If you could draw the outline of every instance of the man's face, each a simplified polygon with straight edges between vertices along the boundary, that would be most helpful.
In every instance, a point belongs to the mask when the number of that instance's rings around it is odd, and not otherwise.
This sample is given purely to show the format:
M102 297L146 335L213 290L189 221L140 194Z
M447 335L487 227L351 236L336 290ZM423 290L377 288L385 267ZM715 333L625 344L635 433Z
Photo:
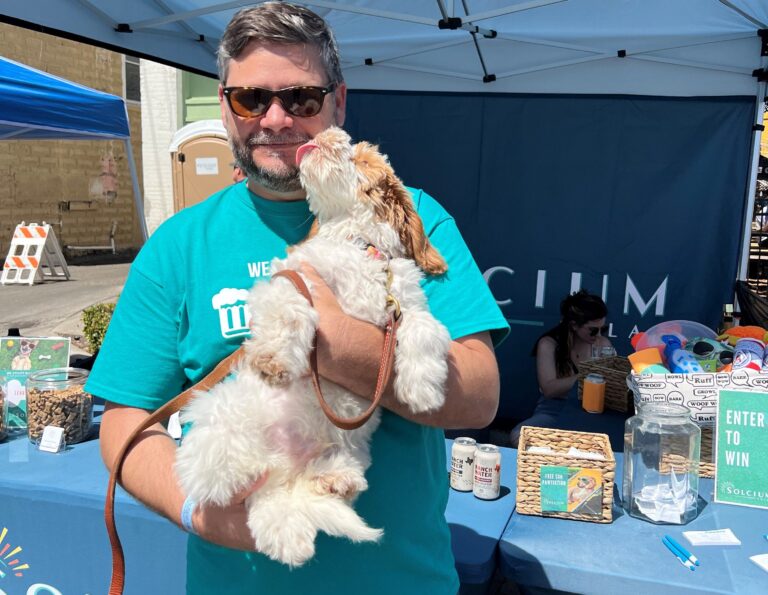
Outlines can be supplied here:
M343 125L345 113L346 85L340 84L334 93L326 94L321 111L315 116L306 118L290 115L275 98L263 115L245 119L232 112L219 86L219 97L223 118L235 159L248 178L249 188L265 198L280 200L291 200L305 197L300 185L295 158L297 148L331 125ZM312 46L252 42L239 57L230 61L225 87L258 87L274 90L295 86L325 86L329 84L317 49Z

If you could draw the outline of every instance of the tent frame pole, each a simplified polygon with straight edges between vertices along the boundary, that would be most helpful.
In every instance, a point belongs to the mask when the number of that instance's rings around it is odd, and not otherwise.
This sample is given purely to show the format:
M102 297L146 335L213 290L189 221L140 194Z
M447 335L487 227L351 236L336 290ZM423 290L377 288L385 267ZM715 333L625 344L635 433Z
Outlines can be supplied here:
M746 211L744 215L744 221L741 252L737 275L737 280L746 280L748 273L750 245L751 241L751 228L753 217L759 160L761 139L761 131L764 114L764 107L768 85L766 81L758 82L755 111L755 118L752 138L751 157L747 190ZM768 58L763 57L761 61L764 68L768 67Z
M131 144L130 137L124 140L127 159L128 159L133 189L134 200L138 217L138 221L142 237L144 243L148 238L148 234L143 207L143 199L140 188L135 161Z

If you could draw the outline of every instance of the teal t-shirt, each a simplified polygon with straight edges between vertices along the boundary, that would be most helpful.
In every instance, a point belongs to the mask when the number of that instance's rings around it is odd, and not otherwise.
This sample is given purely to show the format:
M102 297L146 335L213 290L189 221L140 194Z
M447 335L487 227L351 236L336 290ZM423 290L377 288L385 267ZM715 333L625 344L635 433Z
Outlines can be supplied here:
M219 361L235 350L248 334L248 315L244 302L252 283L270 278L270 260L285 255L287 246L304 238L313 220L305 201L278 203L251 194L244 182L226 188L204 202L181 211L158 228L135 259L86 388L90 392L112 402L153 410L205 376ZM384 409L381 423L370 444L373 462L366 474L369 487L354 504L357 511L370 526L384 529L384 538L377 544L358 544L319 533L316 556L303 566L292 570L260 554L229 550L190 535L187 560L187 593L201 595L303 593L343 595L365 591L367 595L411 594L456 594L458 583L444 514L448 491L443 430L412 423ZM453 339L488 330L497 344L509 329L452 218L427 193L410 189L429 238L448 263L448 272L441 277L425 279L424 286L432 313L447 327Z

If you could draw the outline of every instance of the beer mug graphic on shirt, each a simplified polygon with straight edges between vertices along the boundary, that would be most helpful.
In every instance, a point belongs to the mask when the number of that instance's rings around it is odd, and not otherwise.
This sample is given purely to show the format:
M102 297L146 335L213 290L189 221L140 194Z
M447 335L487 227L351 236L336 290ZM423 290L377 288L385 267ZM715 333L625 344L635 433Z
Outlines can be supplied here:
M245 335L249 334L250 312L247 305L249 291L245 289L223 288L212 299L212 307L218 311L220 328L223 337L228 338Z

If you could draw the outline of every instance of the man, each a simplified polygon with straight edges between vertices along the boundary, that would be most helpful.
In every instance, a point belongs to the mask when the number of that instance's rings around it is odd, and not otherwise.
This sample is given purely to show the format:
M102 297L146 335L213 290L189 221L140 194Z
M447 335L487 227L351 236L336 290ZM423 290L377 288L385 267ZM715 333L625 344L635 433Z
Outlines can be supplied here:
M237 13L226 29L219 51L220 103L234 156L248 178L247 184L236 184L171 218L155 232L134 262L87 389L109 401L101 423L101 452L108 467L132 428L159 406L202 377L240 344L248 332L248 313L242 301L252 283L269 278L269 262L307 234L311 219L295 165L296 148L327 127L344 123L347 89L342 77L335 40L323 20L305 8L272 1ZM391 387L385 392L383 420L371 443L373 463L366 476L370 485L354 505L371 527L384 528L384 538L378 544L358 544L320 534L314 559L293 571L253 551L243 501L259 484L247 488L226 507L198 506L184 524L196 534L189 537L187 593L408 593L455 594L458 588L444 512L447 495L443 428L484 427L495 417L500 382L490 334L500 338L509 330L450 216L426 193L411 191L431 240L449 264L448 274L424 283L432 312L451 331L450 370L445 407L430 415L413 415L393 399ZM319 313L318 354L320 374L360 395L372 395L384 331L343 314L329 289L314 275L312 292ZM144 433L127 458L122 471L123 487L148 506L178 524L185 500L172 469L176 445L160 425Z

